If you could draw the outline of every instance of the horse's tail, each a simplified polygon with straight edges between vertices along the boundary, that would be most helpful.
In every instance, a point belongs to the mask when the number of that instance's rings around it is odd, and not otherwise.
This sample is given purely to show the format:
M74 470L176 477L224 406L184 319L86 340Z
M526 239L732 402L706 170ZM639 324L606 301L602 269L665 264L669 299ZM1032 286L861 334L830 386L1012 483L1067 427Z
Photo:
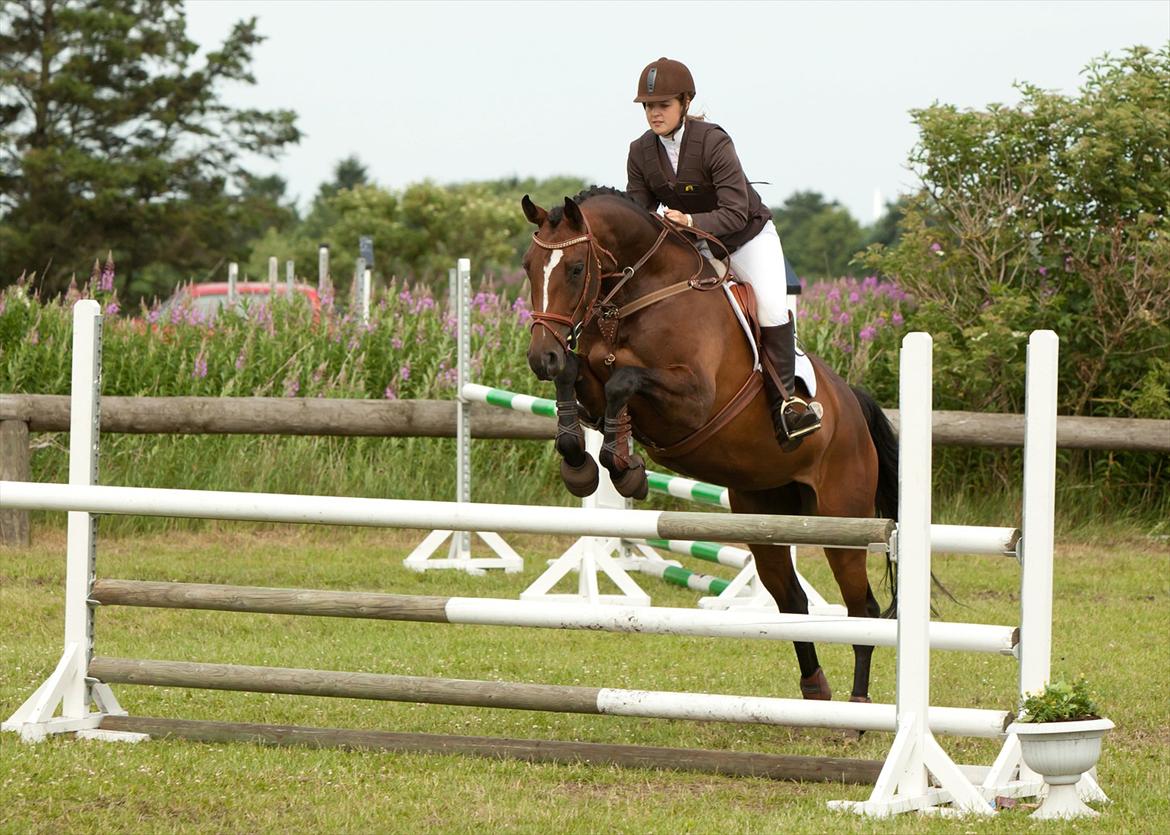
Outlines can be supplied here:
M866 421L878 458L878 480L875 495L875 510L879 516L896 520L898 516L898 483L899 453L898 440L892 425L872 396L861 388L851 386ZM883 617L896 617L896 566L887 553L886 562L886 579L892 598L889 608L882 613Z

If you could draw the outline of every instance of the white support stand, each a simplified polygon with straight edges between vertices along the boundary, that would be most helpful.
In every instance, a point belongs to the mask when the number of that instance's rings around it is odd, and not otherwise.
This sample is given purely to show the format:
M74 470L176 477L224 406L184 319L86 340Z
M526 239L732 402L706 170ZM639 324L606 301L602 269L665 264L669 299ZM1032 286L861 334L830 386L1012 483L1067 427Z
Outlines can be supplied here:
M701 609L741 609L775 611L779 607L760 581L753 557L749 552L745 565L720 595L701 598L698 604ZM809 615L847 616L847 608L841 604L829 604L796 568L796 548L790 545L790 555L796 577L807 597Z
M948 812L993 816L994 808L939 745L925 722L929 703L929 640L930 604L932 413L932 339L927 333L911 333L904 338L900 364L900 484L922 485L921 489L900 491L899 525L890 547L899 554L896 696L897 720L895 739L868 801L831 801L829 807L879 817L915 810L924 812L950 802Z
M614 604L632 606L651 606L651 598L630 576L627 571L643 560L652 559L663 562L662 558L650 548L611 537L580 537L561 557L550 561L549 568L520 595L520 599L528 601L582 600L595 604ZM628 509L629 502L614 489L606 470L602 466L599 476L599 485L594 494L583 499L582 506L588 508ZM597 459L604 439L600 432L584 427L587 453ZM558 593L551 591L571 572L578 572L577 593ZM617 586L618 593L599 593L598 572Z
M0 730L18 733L23 741L34 742L56 733L80 732L110 740L139 741L147 735L96 730L103 717L110 714L125 715L109 687L87 677L93 642L93 620L89 597L95 570L96 515L84 512L68 512L64 651L55 669L46 681L0 726ZM100 419L101 353L101 306L94 300L80 300L74 307L69 476L70 485L95 485L97 478ZM97 712L90 711L90 703L96 704Z
M523 559L497 533L480 531L474 532L495 553L496 557L473 557L471 548L472 536L468 531L434 530L405 559L403 565L409 569L420 572L432 569L452 569L461 570L473 575L482 575L489 569L503 569L507 574L523 571ZM470 489L471 471L470 429L467 414L468 401L462 395L465 378L470 368L470 259L462 258L457 261L456 306L458 319L457 396L457 502L467 503L471 501ZM446 558L439 558L434 555L449 537L451 541Z

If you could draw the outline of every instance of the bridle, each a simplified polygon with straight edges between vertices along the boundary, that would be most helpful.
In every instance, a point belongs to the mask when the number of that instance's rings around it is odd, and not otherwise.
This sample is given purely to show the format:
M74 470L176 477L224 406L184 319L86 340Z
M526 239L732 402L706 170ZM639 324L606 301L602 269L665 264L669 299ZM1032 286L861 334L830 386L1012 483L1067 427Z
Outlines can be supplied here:
M542 241L535 232L532 238L535 244L547 250L563 250L582 244L587 245L585 282L581 294L570 315L533 311L531 329L539 325L549 332L567 352L575 352L581 333L596 316L605 316L607 310L613 307L611 300L619 291L658 250L672 229L664 220L663 228L654 244L631 266L604 273L599 252L605 255L617 268L619 263L616 257L598 241L592 232L587 218L582 214L586 234L566 241L554 242ZM618 277L622 279L614 285L604 298L598 299L604 279ZM567 335L563 336L553 324L568 327Z

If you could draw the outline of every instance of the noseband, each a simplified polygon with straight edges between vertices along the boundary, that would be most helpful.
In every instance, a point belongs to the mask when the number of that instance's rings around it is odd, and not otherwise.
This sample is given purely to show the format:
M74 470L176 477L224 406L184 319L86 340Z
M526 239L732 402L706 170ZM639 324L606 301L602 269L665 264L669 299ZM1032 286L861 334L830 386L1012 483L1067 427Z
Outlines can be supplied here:
M598 242L592 232L587 218L582 214L586 229L586 235L555 243L542 241L535 232L532 239L536 245L548 250L563 250L582 244L587 245L585 282L581 294L570 315L533 311L531 329L538 325L544 327L561 345L568 352L574 352L581 333L584 329L609 303L612 298L657 251L670 232L670 228L664 221L662 230L652 247L632 265L616 271L603 272L599 252L604 254L617 268L618 262L615 256ZM622 278L603 299L598 300L603 279L622 276ZM568 327L567 336L562 336L552 323Z

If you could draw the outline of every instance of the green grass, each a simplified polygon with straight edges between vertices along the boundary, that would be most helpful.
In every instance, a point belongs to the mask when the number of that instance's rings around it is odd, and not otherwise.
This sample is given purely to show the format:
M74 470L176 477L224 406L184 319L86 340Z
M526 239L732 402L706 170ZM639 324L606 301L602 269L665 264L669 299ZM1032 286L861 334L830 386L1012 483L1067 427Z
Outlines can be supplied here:
M827 812L826 800L867 796L865 787L790 783L584 766L540 765L469 758L164 742L127 746L62 739L31 747L4 733L0 741L0 832L216 831L557 832L968 832L972 822L903 817L883 823ZM110 655L568 684L796 696L798 674L790 646L763 642L116 608L98 613L97 652ZM1099 821L1036 828L1048 831L1149 832L1170 830L1170 703L1166 698L1170 660L1170 554L1163 539L1104 534L1096 541L1061 541L1058 546L1053 673L1088 676L1116 729L1106 740L1099 781L1114 800ZM197 531L105 536L99 542L99 576L514 598L570 540L508 537L527 559L524 575L411 574L400 561L424 533L221 524ZM855 742L828 730L795 729L119 686L118 695L131 714L426 732L559 739L869 758L883 758L892 736L874 732ZM0 716L8 716L52 669L61 650L64 531L41 525L32 550L0 550ZM1009 623L1017 618L1019 574L1011 559L936 557L935 570L961 602L937 601L946 620ZM1015 664L1001 657L940 652L933 654L932 701L937 704L1008 709L1014 704ZM821 659L841 698L848 685L852 654L847 647L821 646ZM943 744L957 761L991 763L994 742L943 737ZM876 701L893 701L893 651L877 650L872 693ZM809 553L801 568L831 600L837 597L824 560ZM693 605L697 595L643 579L658 605ZM979 831L1013 832L1030 825L1020 808L978 825Z

